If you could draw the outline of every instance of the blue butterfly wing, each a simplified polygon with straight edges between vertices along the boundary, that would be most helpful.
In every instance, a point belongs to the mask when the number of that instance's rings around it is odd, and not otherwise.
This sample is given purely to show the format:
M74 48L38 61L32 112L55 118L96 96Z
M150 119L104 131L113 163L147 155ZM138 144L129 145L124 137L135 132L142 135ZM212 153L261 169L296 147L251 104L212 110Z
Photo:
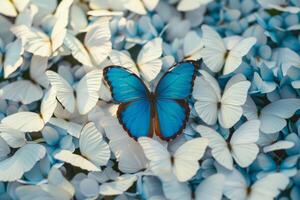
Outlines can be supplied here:
M175 65L171 68L166 73L161 79L158 83L155 93L158 99L159 98L181 99L185 99L189 97L192 91L193 87L193 83L196 76L196 63L193 61L185 61Z
M118 66L110 66L104 69L104 77L106 81L109 85L112 92L112 97L117 103L121 103L119 106L117 113L118 118L123 127L130 136L137 138L143 136L152 136L151 111L151 105L148 99L149 95L149 91L143 82L134 74L128 70L122 67Z
M180 134L185 127L187 121L189 116L190 110L187 102L183 100L162 99L158 99L156 102L156 116L155 133L162 139L167 140L175 138L178 134Z
M177 64L168 71L162 78L159 82L156 88L156 98L155 107L156 111L155 122L155 133L161 138L167 140L174 138L183 131L185 127L188 120L190 111L189 106L186 100L191 94L193 88L193 84L196 74L196 66L195 62L191 61L186 61Z
M109 85L111 90L113 99L118 103L126 103L138 100L147 98L149 92L147 88L137 75L134 74L125 68L118 66L109 66L104 69L104 77L106 81Z
M123 127L131 137L137 138L143 136L147 136L151 137L153 134L152 130L151 117L152 119L151 112L151 105L149 101L147 100L139 100L126 104L122 104L119 106L118 113L118 118Z

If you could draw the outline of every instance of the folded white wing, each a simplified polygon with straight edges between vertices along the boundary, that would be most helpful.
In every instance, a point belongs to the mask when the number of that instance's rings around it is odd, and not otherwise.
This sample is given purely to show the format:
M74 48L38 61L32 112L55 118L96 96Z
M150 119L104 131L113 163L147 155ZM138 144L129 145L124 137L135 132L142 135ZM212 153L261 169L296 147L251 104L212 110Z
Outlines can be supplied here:
M130 188L137 179L137 176L128 174L124 174L116 179L115 181L101 184L99 193L102 195L119 195L121 194Z

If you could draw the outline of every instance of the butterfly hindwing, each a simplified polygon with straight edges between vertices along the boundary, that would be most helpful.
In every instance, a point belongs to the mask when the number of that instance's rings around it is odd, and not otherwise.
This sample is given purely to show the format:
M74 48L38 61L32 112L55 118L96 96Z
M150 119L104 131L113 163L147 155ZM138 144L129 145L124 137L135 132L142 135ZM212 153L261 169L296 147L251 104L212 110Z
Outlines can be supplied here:
M183 100L162 99L158 99L156 102L156 114L157 112L156 118L155 133L161 138L166 140L171 139L177 136L185 127L186 122L187 122L190 110L188 104L188 103Z

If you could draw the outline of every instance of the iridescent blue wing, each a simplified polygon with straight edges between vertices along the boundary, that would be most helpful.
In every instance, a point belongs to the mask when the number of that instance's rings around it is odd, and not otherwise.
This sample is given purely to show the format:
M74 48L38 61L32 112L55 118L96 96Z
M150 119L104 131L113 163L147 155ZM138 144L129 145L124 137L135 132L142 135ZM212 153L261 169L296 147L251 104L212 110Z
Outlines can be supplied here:
M185 127L189 117L190 110L187 101L187 99L191 94L193 87L194 80L196 75L196 64L192 61L186 61L177 64L168 71L162 78L157 85L155 93L156 97L155 108L155 133L161 138L167 140L174 138L183 131Z
M185 127L189 117L190 110L188 104L185 100L160 99L157 99L156 104L155 128L155 134L161 138L161 139L168 140L175 138L178 135L182 133L182 132Z
M110 66L105 68L103 73L106 81L109 85L111 90L113 99L118 103L126 103L138 100L145 99L148 97L149 93L148 89L138 76L134 74L125 68L118 66Z
M149 95L150 95L148 90L144 83L134 74L128 70L122 67L116 66L110 66L104 69L104 77L106 81L109 85L112 92L112 97L117 103L121 103L119 106L117 113L118 118L123 127L129 135L135 138L142 136L151 136L152 134L151 105L148 99Z
M134 102L126 104L121 104L119 107L117 114L119 121L123 126L123 127L130 136L136 138L143 136L146 136L151 137L153 134L152 128L151 111L151 105L149 101L147 100L139 100Z
M157 98L182 99L185 99L190 96L193 88L193 85L196 74L196 63L193 61L185 61L175 65L166 72L165 74L158 83L155 92Z

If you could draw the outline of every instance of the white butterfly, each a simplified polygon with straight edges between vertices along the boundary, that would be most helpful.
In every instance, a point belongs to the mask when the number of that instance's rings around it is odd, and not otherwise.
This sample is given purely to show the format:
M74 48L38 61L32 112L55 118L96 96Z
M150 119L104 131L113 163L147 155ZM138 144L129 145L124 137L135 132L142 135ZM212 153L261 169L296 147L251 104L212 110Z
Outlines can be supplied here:
M81 155L74 154L68 150L60 150L55 153L54 157L59 160L69 163L73 165L89 171L101 171L100 166L105 166L108 161L110 157L110 152L109 147L105 141L101 133L97 129L94 124L95 123L90 122L84 126L81 132L79 139L79 147Z
M54 25L52 29L50 37L42 31L38 29L33 27L29 27L25 25L14 26L11 30L16 36L16 37L21 39L24 43L24 49L29 52L37 56L50 57L53 53L57 51L57 49L63 45L63 42L66 35L67 31L66 27L68 23L69 9L73 1L74 0L63 0L57 8L56 12L53 17L54 17L55 21Z
M194 196L196 200L203 200L201 199L210 200L221 200L222 198L223 193L223 189L225 185L225 176L222 174L218 173L210 176L207 178L202 180L202 182L197 186L193 195L190 189L187 184L188 183L179 182L175 179L174 179L167 181L163 181L162 186L163 184L163 190L167 199L173 200L184 199L189 200L193 199L192 196Z
M232 171L226 178L226 182L224 190L224 194L228 199L233 200L272 200L277 197L281 190L284 190L287 186L290 180L286 176L280 173L272 173L258 180L253 184L251 185L247 183L245 177L237 170Z
M61 200L72 199L75 193L75 189L71 183L67 181L60 171L54 167L53 166L48 175L48 180L47 184L35 185L25 185L21 186L16 189L16 194L19 198L23 200L44 199L54 199Z
M113 181L114 182L109 182L101 184L100 187L99 193L102 195L118 195L122 194L130 188L137 179L137 175L125 174L121 176L120 176Z
M218 33L208 26L203 24L202 28L204 48L201 53L204 62L208 67L208 68L214 72L219 72L224 65L223 72L224 75L228 74L234 71L239 67L242 62L242 58L248 53L251 48L256 42L256 37L241 38L243 37L234 36L223 40Z
M208 140L204 138L198 138L190 140L186 142L177 149L175 153L172 156L167 149L161 144L159 142L147 137L141 137L137 140L141 145L149 162L149 169L155 174L163 178L173 173L175 174L179 181L186 181L193 177L196 173L199 168L199 164L198 162L201 158L205 152L208 142Z
M293 116L296 111L300 109L300 99L293 98L285 99L281 99L277 101L271 103L262 108L259 115L255 104L251 97L248 97L246 102L243 108L244 110L244 115L249 119L259 119L261 122L260 131L267 134L272 134L277 132L283 129L287 124L286 119L287 119Z
M21 178L25 172L27 172L32 169L32 168L36 163L36 162L40 160L45 156L46 152L46 151L45 147L39 144L26 144L26 145L17 150L15 154L13 156L1 161L0 164L0 181L14 181Z
M161 54L162 56L162 39L160 38L156 38L148 42L143 46L138 55L136 65L135 63L128 54L119 51L113 50L109 56L110 60L111 60L112 64L125 67L132 71L133 72L138 75L141 75L145 80L149 82L156 78L156 77L159 73L161 71L162 65Z
M24 3L25 5L30 1L28 0L24 0L22 3L22 0L12 0L14 1L6 0L1 0L0 3L0 13L6 16L11 17L16 17L18 15L18 11L22 11L23 8L24 10Z
M119 170L125 173L135 173L146 168L147 160L143 151L142 147L132 138L128 136L128 135L115 117L107 117L102 120L103 126L105 133L109 140L109 145L116 158L118 162L118 166Z
M64 41L64 45L70 50L74 58L84 65L90 68L98 66L105 60L110 53L112 48L112 45L110 40L111 38L110 26L109 25L110 17L102 17L97 20L91 25L87 28L87 32L84 39L84 46L81 41L68 32Z
M57 104L56 97L56 92L57 91L52 88L50 88L46 93L41 103L41 114L40 114L33 112L24 111L15 113L7 116L1 120L1 123L7 127L8 128L12 128L19 131L24 132L36 132L42 130L44 126L49 120L53 114Z
M53 71L47 71L46 74L51 85L56 91L57 99L69 112L73 113L77 107L79 113L83 115L89 112L96 104L98 100L99 96L98 92L101 84L102 74L100 70L94 70L87 73L78 83L75 88L76 94L76 100L75 102L74 90L70 84L59 74ZM77 106L74 105L77 103Z
M234 169L233 168L233 158L237 163L238 165L244 168L248 166L255 160L258 153L259 153L259 149L256 143L259 138L259 128L260 124L259 120L250 120L241 125L232 135L230 138L230 141L226 141L220 134L213 129L209 127L201 125L196 127L196 131L200 133L201 136L210 140L208 145L211 149L212 156L214 157L219 164L225 167L230 170Z
M178 3L177 8L180 11L187 11L194 10L200 7L200 6L204 6L209 3L213 1L211 0L182 0Z
M193 96L196 100L195 109L201 119L206 123L211 125L215 124L218 120L221 126L225 128L230 128L239 120L242 115L243 111L241 106L245 103L247 96L248 89L250 88L250 83L242 74L238 74L232 77L227 83L224 90L223 95L222 94L220 87L216 79L213 78L210 74L205 71L201 70L202 75L199 79L199 77L195 80L195 84L193 92Z
M123 6L127 9L135 13L142 15L146 15L147 13L146 9L150 11L153 11L159 2L159 0L122 0Z

